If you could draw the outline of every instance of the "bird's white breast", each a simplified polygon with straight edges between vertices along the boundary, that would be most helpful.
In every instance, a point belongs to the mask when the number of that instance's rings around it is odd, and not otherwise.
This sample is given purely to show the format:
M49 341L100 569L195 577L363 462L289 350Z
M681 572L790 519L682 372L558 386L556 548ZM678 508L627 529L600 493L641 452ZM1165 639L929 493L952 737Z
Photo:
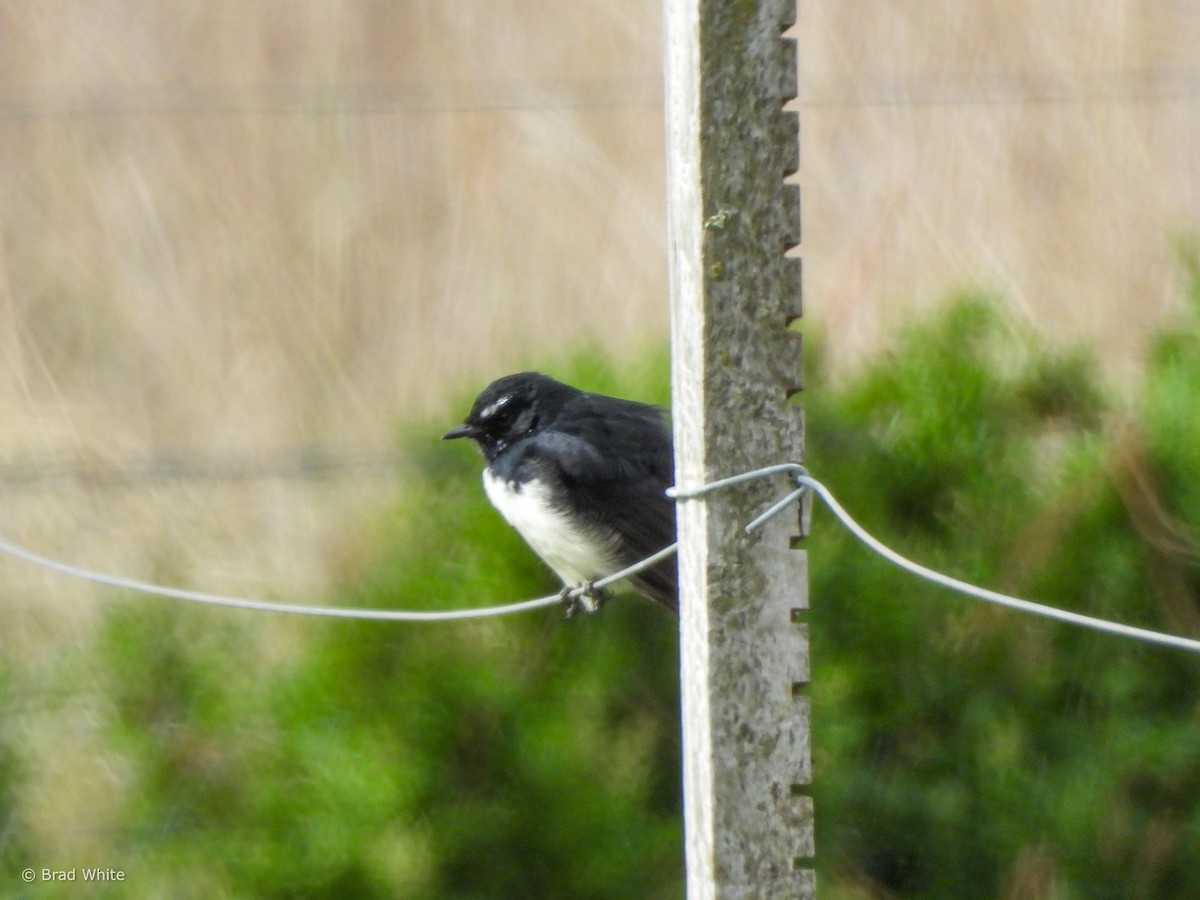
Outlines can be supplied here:
M517 485L495 476L485 468L483 479L485 491L490 501L508 522L567 585L573 586L611 573L620 567L610 542L580 527L567 514L550 504L548 488L540 482L530 481Z

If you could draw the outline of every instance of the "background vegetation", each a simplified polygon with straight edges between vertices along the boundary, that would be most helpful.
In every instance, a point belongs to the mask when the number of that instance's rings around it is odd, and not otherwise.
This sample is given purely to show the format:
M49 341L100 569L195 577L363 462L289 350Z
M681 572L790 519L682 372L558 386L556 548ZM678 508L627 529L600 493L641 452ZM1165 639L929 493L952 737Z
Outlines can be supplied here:
M1033 619L960 599L897 574L832 525L818 526L811 541L817 818L823 865L848 895L934 897L1186 897L1197 890L1195 855L1200 828L1200 755L1195 752L1200 674L1195 658ZM908 336L843 390L812 399L810 463L867 525L919 560L977 582L1066 608L1195 635L1200 604L1200 561L1194 487L1181 477L1194 453L1200 368L1200 284L1192 267L1193 316L1157 340L1139 400L1119 413L1104 403L1088 354L1049 352L977 298L966 298Z
M587 619L564 622L551 614L442 626L291 622L264 656L262 619L130 598L107 606L88 656L61 661L53 689L74 696L96 679L105 699L93 736L121 783L89 857L120 861L132 878L110 896L672 897L682 892L675 621L656 607L630 596ZM811 539L815 785L822 891L833 897L1191 897L1200 889L1200 668L1193 656L1032 619L948 595L888 568L819 513ZM1198 420L1177 413L1200 404L1200 267L1189 265L1192 316L1156 339L1138 402L1117 408L1101 394L1089 354L1055 351L1005 317L991 297L962 295L855 377L810 403L810 464L867 526L910 555L965 577L1072 609L1182 633L1200 633L1200 546L1194 478ZM479 460L417 428L405 441L416 470L400 504L379 520L365 546L363 567L327 597L330 603L378 607L455 606L553 591L553 580L487 506L477 483ZM660 353L619 372L592 352L551 368L591 388L662 400L667 363ZM70 867L14 819L3 858L8 885L29 858ZM0 786L19 795L30 751L10 726L4 733ZM34 685L9 677L11 697L35 693Z
M0 12L0 470L5 536L83 565L207 590L301 601L423 606L511 599L553 587L480 496L477 458L433 441L490 376L536 364L589 387L666 402L660 5L632 0L548 4L534 0L276 0L174 4L121 0L3 0ZM1175 237L1200 221L1198 15L1188 4L1027 0L965 4L805 0L795 34L800 45L807 317L811 464L866 522L913 555L968 577L1090 611L1196 634L1196 401L1195 254L1185 250L1181 291ZM677 896L679 884L673 622L633 601L567 626L548 615L430 630L233 615L124 598L3 559L0 573L0 896L54 896L18 882L23 866L118 866L129 873L111 896L630 896ZM1012 617L894 578L819 516L813 549L817 799L823 891L836 896L1182 897L1195 895L1194 667L1188 657ZM903 323L950 298L957 305L913 331Z

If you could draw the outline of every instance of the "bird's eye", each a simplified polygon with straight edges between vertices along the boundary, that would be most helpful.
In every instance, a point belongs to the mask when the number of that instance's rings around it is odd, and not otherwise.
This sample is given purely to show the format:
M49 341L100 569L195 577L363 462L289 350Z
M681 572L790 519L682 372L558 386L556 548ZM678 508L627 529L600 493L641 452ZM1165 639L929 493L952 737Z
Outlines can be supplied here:
M488 423L489 427L502 429L508 427L512 422L518 411L511 402L513 398L509 395L501 398L483 409L480 414L480 420Z

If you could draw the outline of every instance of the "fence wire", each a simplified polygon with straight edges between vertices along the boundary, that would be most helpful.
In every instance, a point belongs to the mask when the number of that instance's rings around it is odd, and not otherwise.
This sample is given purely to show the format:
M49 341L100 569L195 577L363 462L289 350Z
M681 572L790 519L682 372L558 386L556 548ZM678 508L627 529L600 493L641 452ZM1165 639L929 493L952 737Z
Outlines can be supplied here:
M66 484L100 488L123 487L183 481L226 482L270 480L321 481L343 477L384 476L398 472L404 460L395 450L372 448L299 446L258 454L224 455L181 452L123 459L82 458L73 455L43 456L35 460L22 460L0 463L0 485L17 488L36 488Z
M772 518L793 507L808 491L819 497L845 528L869 549L908 573L949 589L983 601L1077 626L1131 639L1200 653L1200 640L1132 626L1026 600L976 586L916 563L883 544L853 519L825 485L810 476L804 467L793 462L765 467L693 487L671 487L666 493L680 503L755 480L786 475L793 481L792 490L744 526L747 532L758 529ZM566 592L507 604L450 610L392 610L286 604L169 587L87 569L37 554L0 538L0 552L44 568L104 586L181 601L263 612L383 621L429 622L483 618L525 612L562 603L565 598L578 598L586 592L615 584L677 552L676 542L634 564L595 581L592 585L575 587Z
M624 77L581 79L494 79L486 81L381 81L242 85L198 84L181 88L150 85L58 95L0 94L0 120L157 116L292 115L331 116L577 109L653 109L662 107L662 80L657 74ZM805 73L796 105L805 108L846 108L888 106L975 106L1041 104L1133 103L1188 101L1200 97L1200 66L1163 66L1146 68L1072 72L901 72Z

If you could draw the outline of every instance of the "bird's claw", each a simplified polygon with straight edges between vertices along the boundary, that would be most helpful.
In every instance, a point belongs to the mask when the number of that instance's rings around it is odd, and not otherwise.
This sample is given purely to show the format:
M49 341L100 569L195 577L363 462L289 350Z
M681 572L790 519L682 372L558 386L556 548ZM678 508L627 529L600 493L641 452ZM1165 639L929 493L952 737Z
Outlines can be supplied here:
M570 619L580 612L595 613L602 607L607 597L603 590L595 587L591 581L586 581L577 587L565 586L559 594L565 613L565 618Z

